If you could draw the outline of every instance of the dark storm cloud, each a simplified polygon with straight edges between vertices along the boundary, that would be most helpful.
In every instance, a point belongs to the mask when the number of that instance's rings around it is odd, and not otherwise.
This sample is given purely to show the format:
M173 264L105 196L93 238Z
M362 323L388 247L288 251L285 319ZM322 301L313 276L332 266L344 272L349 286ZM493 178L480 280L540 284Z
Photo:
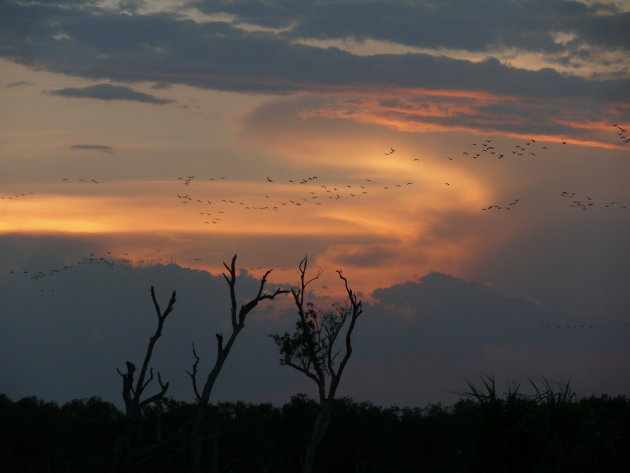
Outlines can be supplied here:
M177 290L177 302L156 348L153 366L172 384L169 393L177 399L193 399L190 381L184 372L192 365L191 342L195 341L203 373L215 361L214 333L229 331L229 292L223 277L171 264L134 268L117 259L111 265L86 259L70 261L42 255L18 261L0 285L0 300L4 301L0 313L0 345L2 390L12 397L31 395L58 400L99 395L110 401L120 402L120 379L114 370L128 360L139 363L156 320L148 289L155 285L159 303L166 304L172 290ZM495 372L507 362L513 377L517 367L531 377L555 375L572 380L581 391L626 392L630 387L621 373L628 355L627 328L594 317L588 321L542 309L530 301L508 297L480 283L466 281L434 272L419 280L374 291L375 304L367 304L356 329L355 351L342 386L342 393L387 404L404 402L418 405L443 400L446 390L464 387L461 379L445 381L444 374L453 371L473 377L477 372ZM237 400L282 402L299 390L313 393L312 387L292 370L279 366L276 348L267 335L291 329L296 318L289 298L272 304L263 304L252 312L218 383L214 398ZM242 272L236 287L238 300L246 300L258 292L257 280ZM584 371L584 363L607 363L595 379ZM375 372L388 387L387 392L373 383ZM578 327L583 323L597 325L596 329ZM10 244L18 248L25 243L16 239ZM60 239L51 240L52 246L63 244Z
M122 86L115 86L108 84L100 84L83 88L69 88L47 91L48 94L66 97L85 98L89 98L109 101L114 100L120 100L133 101L156 104L165 104L173 101L161 99L152 95L138 92L128 87Z
M213 0L201 0L192 3L206 13L228 13L237 17L234 21L274 28L289 28L284 36L298 38L334 39L353 38L358 40L377 39L413 46L432 48L444 47L478 52L493 48L515 48L527 51L557 53L571 50L554 40L554 34L562 33L575 35L569 47L575 50L586 43L609 48L630 48L630 38L627 33L630 28L630 14L620 12L613 6L600 4L586 5L580 1L548 0L533 0L509 2L501 0L484 0L480 1L456 0L397 1L385 0L330 0L268 2L257 0L230 0L218 2Z
M540 310L532 302L522 299L509 298L478 282L467 282L445 274L432 273L425 276L418 282L410 282L374 291L373 295L379 303L374 306L377 314L368 324L378 323L373 319L384 318L388 312L394 315L392 323L375 328L370 332L380 338L386 334L390 337L396 336L397 342L388 346L382 345L383 352L376 355L377 351L372 352L375 356L382 357L392 356L399 357L414 355L447 355L455 359L478 356L486 346L496 346L519 348L530 347L549 342L540 327L551 322L566 324L572 318Z
M5 3L0 8L0 56L28 66L88 78L131 82L144 81L176 83L211 89L284 94L299 91L346 91L353 88L383 88L387 87L478 90L501 94L541 98L571 98L586 97L615 101L627 99L630 81L626 79L593 81L561 74L551 69L532 71L507 66L492 58L479 63L421 54L358 56L333 48L324 49L292 43L286 39L272 34L244 31L221 22L196 23L170 14L136 15L120 14L94 9L71 9L29 4Z
M192 399L191 387L184 370L189 369L192 361L191 342L196 341L197 350L202 358L200 369L208 370L215 352L215 333L229 331L229 293L223 277L170 265L141 269L132 269L120 261L113 267L102 264L90 264L84 260L74 263L72 270L60 270L68 263L53 257L37 257L19 262L20 266L5 285L0 285L0 293L8 295L9 300L0 314L2 330L0 351L4 360L9 353L22 358L18 363L2 363L3 390L13 396L39 392L46 398L64 399L97 394L117 402L120 380L114 370L128 360L139 364L148 339L154 329L155 314L149 293L149 286L154 285L159 302L165 304L173 290L177 291L178 300L173 314L165 324L164 336L157 345L154 365L171 384L170 393L177 398ZM240 338L241 350L226 366L223 386L217 386L216 396L252 397L273 395L278 386L287 388L286 382L274 383L277 374L282 372L276 362L277 355L268 337L269 326L264 331L256 330L257 321L250 317L247 334ZM252 297L257 293L257 281L243 274L237 285L238 299ZM258 366L263 362L271 385L261 382ZM46 277L36 280L30 278L37 268L42 269L47 265ZM263 307L256 312L256 318L269 317L268 310ZM24 377L22 369L28 369L29 375ZM19 339L25 344L21 349Z
M556 309L560 307L575 314L605 314L610 317L628 317L630 304L630 268L625 262L630 260L630 246L627 242L627 218L614 218L610 213L591 214L588 225L569 214L555 216L554 224L563 231L551 231L549 225L530 226L527 232L517 235L509 246L500 246L491 250L475 269L475 273L485 279L496 282L502 291L515 291L524 292L544 302L545 306ZM518 272L509 270L518 267Z
M119 0L118 5L118 9L122 11L135 12L140 9L145 7L146 3L145 0Z
M110 146L105 145L85 144L75 144L77 145L73 145L69 148L73 149L82 150L93 150L100 151L105 153L110 154L114 152L114 148Z

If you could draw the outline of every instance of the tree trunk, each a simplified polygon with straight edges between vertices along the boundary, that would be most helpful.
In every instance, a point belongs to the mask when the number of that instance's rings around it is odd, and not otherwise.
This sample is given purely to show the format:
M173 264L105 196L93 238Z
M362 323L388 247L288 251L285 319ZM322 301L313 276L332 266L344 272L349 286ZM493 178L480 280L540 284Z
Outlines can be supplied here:
M330 420L332 407L332 402L327 400L326 400L321 406L316 418L312 431L310 440L307 446L302 468L302 473L311 473L315 457L318 447L327 431Z

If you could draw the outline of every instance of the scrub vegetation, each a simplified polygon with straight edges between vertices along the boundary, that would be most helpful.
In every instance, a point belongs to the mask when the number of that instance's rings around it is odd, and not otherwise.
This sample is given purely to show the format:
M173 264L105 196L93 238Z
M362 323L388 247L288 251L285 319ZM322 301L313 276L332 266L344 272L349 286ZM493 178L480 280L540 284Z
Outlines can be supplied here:
M601 395L578 399L567 385L558 389L544 382L533 395L518 394L514 389L503 395L497 393L493 378L483 378L480 388L469 385L470 393L452 406L432 405L420 408L382 407L345 398L335 400L332 405L332 422L318 449L312 471L324 473L437 472L626 472L630 463L630 430L630 398ZM110 472L117 438L125 428L125 416L115 406L98 398L76 400L60 405L30 397L15 401L0 395L0 470L7 472ZM305 449L320 408L318 401L297 394L283 406L226 402L209 404L204 413L204 421L216 428L204 438L203 471L245 473L299 472L304 460ZM161 445L130 470L136 472L185 472L190 470L189 439L182 433L195 417L195 404L165 398L160 404L143 407L140 437L145 445Z

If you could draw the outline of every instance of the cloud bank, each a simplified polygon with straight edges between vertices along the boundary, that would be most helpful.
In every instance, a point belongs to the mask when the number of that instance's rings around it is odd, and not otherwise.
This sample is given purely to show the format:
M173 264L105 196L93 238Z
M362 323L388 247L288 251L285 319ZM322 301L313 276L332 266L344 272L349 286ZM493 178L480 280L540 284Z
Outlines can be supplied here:
M484 51L494 48L509 48L550 54L563 52L575 54L586 46L629 49L630 41L626 33L630 22L630 13L621 11L615 4L595 3L590 5L577 1L536 0L509 2L490 0L471 2L463 0L388 1L380 0L359 1L347 0L296 2L289 1L267 2L256 0L235 0L222 2L201 0L193 2L200 10L209 13L226 13L234 16L232 21L284 30L282 36L300 38L335 39L352 37L361 40L372 38L418 47L463 49L469 51ZM568 35L571 40L559 41L558 34Z
M132 83L179 84L205 89L262 94L334 94L353 100L353 106L340 100L335 108L310 111L318 116L352 119L415 132L453 129L537 136L574 136L584 144L605 142L599 134L613 123L630 120L626 103L630 82L623 63L614 74L581 76L564 73L552 67L527 68L496 58L512 47L527 54L546 55L566 64L589 55L610 65L627 57L629 14L611 5L598 4L587 6L580 2L486 2L481 6L467 2L361 2L343 0L332 2L198 2L193 5L205 13L228 15L230 21L194 21L174 12L144 13L89 7L74 8L66 4L6 2L0 7L0 56L29 67L90 79ZM305 40L344 39L381 40L432 49L428 52L360 55L334 47L318 47ZM122 86L100 84L81 89L69 88L52 91L54 95L163 104L169 101ZM456 48L485 53L481 58L455 57L438 48ZM264 28L286 28L282 32Z
M154 284L160 302L165 304L173 289L179 298L156 349L154 365L172 385L171 396L190 400L193 396L186 372L192 363L191 346L193 340L202 359L200 369L206 371L214 360L214 333L229 331L228 290L223 277L170 264L134 268L124 261L95 257L68 263L45 254L20 261L0 287L3 309L0 318L0 354L5 361L1 369L4 389L10 397L33 395L59 400L97 395L118 403L120 381L114 370L128 360L139 363L155 320L148 287ZM342 386L342 394L381 403L418 405L455 399L448 391L463 389L463 377L474 378L479 372L494 373L503 379L545 376L562 382L570 379L581 394L626 392L630 387L622 374L628 354L627 338L628 323L621 320L581 319L547 311L530 301L507 297L480 283L468 282L444 274L430 273L419 280L376 290L374 304L367 304L356 330L355 351ZM290 298L261 306L251 314L220 379L214 398L282 402L297 391L313 394L313 387L294 372L278 364L278 353L268 334L290 330L295 320ZM257 292L257 280L244 271L237 282L238 298L243 301ZM318 298L317 302L325 308L326 300Z

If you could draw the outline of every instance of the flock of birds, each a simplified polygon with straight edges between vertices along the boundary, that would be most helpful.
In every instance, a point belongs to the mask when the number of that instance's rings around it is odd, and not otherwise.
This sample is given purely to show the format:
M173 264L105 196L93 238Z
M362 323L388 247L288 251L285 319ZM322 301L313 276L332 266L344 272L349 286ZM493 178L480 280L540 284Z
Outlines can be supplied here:
M161 249L155 249L155 258L145 258L135 259L131 258L128 252L123 252L116 255L111 251L106 251L104 256L99 256L94 253L88 255L75 262L70 262L57 267L44 270L30 270L19 267L14 267L10 269L7 275L9 279L13 280L18 279L28 280L36 282L49 282L53 279L60 276L65 273L78 273L83 269L92 266L100 267L111 270L129 271L137 267L144 267L158 265L176 264L180 266L184 266L197 265L203 262L204 258L194 257L186 257L178 260L163 254ZM56 288L47 287L45 288L40 288L39 292L43 294L52 294L56 292ZM258 270L265 270L269 267L257 266L243 268L250 272Z
M616 124L612 124L612 127L616 128L617 132L616 133L619 140L624 143L630 143L630 135L628 135L628 131L619 125L620 124L614 123Z
M558 325L554 324L549 324L541 325L540 328L557 329L589 329L620 327L626 326L630 325L627 321L618 321L616 322L612 322L608 324L596 324L592 323L586 324L562 324Z
M343 184L331 182L326 183L316 175L288 179L270 176L265 176L261 181L269 187L262 190L260 195L254 197L250 194L249 200L229 196L229 188L207 186L211 184L219 185L231 182L226 176L216 177L202 177L194 175L176 177L184 190L175 194L179 203L195 209L201 223L207 225L215 225L226 221L226 217L238 211L247 212L277 212L291 207L316 206L323 206L337 201L363 198L369 195L380 194L408 189L415 183L411 180L400 182L387 181L372 177L365 177L361 180ZM499 160L509 158L535 158L549 152L551 147L539 143L533 138L523 141L506 150L501 150L493 139L485 138L472 143L469 148L457 154L444 157L450 161L465 159L478 160L487 158ZM563 191L559 195L566 200L569 207L586 210L602 207L628 210L630 204L613 201L596 202L590 195L580 196L575 192ZM488 212L506 212L512 210L521 203L521 197L516 197L507 202L495 202L479 209ZM65 177L60 180L65 183L102 184L102 180L84 177ZM34 192L0 195L0 199L12 200L34 195ZM617 124L613 124L620 139L625 142L630 141L626 130ZM398 150L392 146L382 153L386 159L391 159ZM410 160L413 167L422 166L423 158L415 157ZM457 184L446 180L443 184L448 189ZM567 144L567 140L562 140L562 144Z
M414 184L413 179L402 182L387 181L372 177L365 177L361 180L343 184L332 182L325 183L321 178L315 175L290 179L268 176L260 179L269 187L262 190L258 196L249 195L249 201L229 195L229 190L224 187L207 187L213 183L217 185L230 182L226 176L216 177L202 177L194 175L176 177L184 190L175 194L179 203L195 209L201 223L207 225L215 225L225 221L227 217L236 211L249 212L277 212L291 207L320 206L343 200L359 199L376 193L380 194L408 189ZM450 161L465 159L478 160L487 158L499 160L509 158L535 158L549 152L551 147L537 142L533 137L502 151L492 138L484 138L472 143L469 148L457 154L444 157ZM575 192L563 191L559 195L566 200L569 207L585 210L590 210L599 207L615 207L627 211L630 204L613 201L596 202L590 195L580 196ZM522 202L520 197L515 197L507 202L495 202L479 209L486 212L511 211ZM102 184L102 180L84 177L65 177L60 180L65 183ZM630 142L630 138L624 128L615 123L618 137L624 142ZM31 192L7 195L0 195L0 199L12 200L22 198L35 194ZM398 150L393 146L382 152L386 159L393 159ZM424 159L415 156L411 161L413 167L422 166ZM442 185L452 189L457 184L445 180ZM567 140L561 140L562 144L567 144Z
M415 181L409 180L397 182L371 177L364 177L349 183L325 182L320 176L312 175L293 178L269 176L260 177L260 182L252 187L261 189L260 194L249 193L249 200L229 196L229 188L223 184L229 184L230 180L225 176L203 177L196 175L186 175L175 178L182 186L182 191L175 193L178 202L194 209L196 214L201 216L200 222L206 225L215 225L226 220L227 216L235 212L278 212L284 209L308 206L322 206L339 201L357 200L373 194L382 194L412 189ZM502 150L493 139L484 138L472 143L469 147L458 154L444 157L450 161L465 159L473 160L519 158L534 158L550 152L550 146L539 143L533 138L521 142L506 150ZM628 210L630 204L613 201L596 201L592 196L564 190L558 193L567 203L569 207L584 210L590 210L600 207ZM510 212L521 204L521 197L516 197L508 201L491 203L479 210L486 212ZM60 180L67 184L77 183L89 185L102 184L102 180L84 177L65 177ZM21 199L35 194L34 191L14 194L0 195L0 199L7 200ZM391 145L383 154L385 159L397 159L400 154L395 147ZM626 143L630 141L627 131L617 124L613 124L617 131L618 138ZM422 166L424 159L417 157L409 158L413 167ZM457 184L446 180L443 185L450 189ZM565 139L561 144L568 144Z
M160 258L138 259L130 259L128 253L123 253L119 256L112 255L112 251L107 251L107 256L97 256L93 253L75 262L67 263L61 266L43 271L41 270L29 270L17 267L10 269L8 275L9 279L14 280L18 278L38 282L45 282L49 283L65 273L78 273L83 269L89 266L98 266L112 270L128 271L136 267L167 263L168 264L176 262L173 259L167 260ZM49 295L57 293L57 287L50 287L50 283L48 286L39 288L39 293L43 295ZM201 258L186 258L180 263L200 262Z
M268 211L277 212L285 208L311 205L322 206L329 202L364 197L369 193L378 190L393 192L413 185L413 182L386 182L373 178L365 178L361 183L347 184L322 184L317 175L287 179L266 176L263 182L269 187L261 193L258 201L251 201L233 198L216 197L217 191L211 188L210 195L202 195L203 189L193 194L191 188L204 188L208 181L225 181L227 177L215 178L200 178L195 175L176 178L187 188L187 192L176 193L176 197L181 204L204 207L198 210L198 214L204 216L203 223L208 224L215 224L223 220L226 213L237 208L245 212L260 211ZM277 195L292 193L291 197L281 198ZM295 186L290 189L286 186Z
M36 194L33 192L30 192L26 193L20 193L14 194L0 195L0 199L4 200L19 199L30 196Z
M173 259L154 258L134 260L128 257L128 253L123 253L119 256L114 256L111 251L107 251L107 256L97 256L94 252L78 261L44 271L31 271L17 268L11 269L8 275L11 279L19 278L36 282L44 282L49 284L44 287L39 287L38 292L43 296L51 296L59 293L63 297L63 290L58 290L59 286L53 283L55 279L61 277L65 273L78 273L88 266L96 266L111 270L128 271L137 266L148 266L156 264L174 263ZM551 323L540 325L541 329L603 329L620 328L630 325L626 320L611 321L607 323L592 323L594 322L575 324L559 323ZM185 258L183 262L201 262L203 258ZM258 266L258 267L245 268L250 271L268 269L267 267ZM158 248L155 253L162 253Z
M576 198L578 193L572 192L562 191L560 196L567 199L569 207L578 208L584 210L588 210L596 207L597 206L594 200L590 196L586 195L583 197ZM609 208L614 207L618 207L627 211L628 205L617 204L617 201L608 201L600 206L602 207Z
M269 176L261 177L258 187L262 189L261 194L248 200L226 197L223 187L213 187L230 181L226 176L216 177L203 177L196 175L185 175L176 178L183 190L175 194L177 199L182 205L195 208L203 223L208 225L217 224L237 209L243 212L277 212L287 208L313 205L322 206L341 200L360 199L375 193L381 194L409 189L415 184L412 180L395 182L367 176L358 181L342 184L328 182L316 175L292 178ZM8 277L28 279L37 282L50 280L68 272L77 272L88 266L99 266L115 270L127 271L137 266L175 263L187 265L201 263L203 258L188 258L179 262L164 257L160 250L155 250L156 258L132 260L126 252L116 256L109 250L105 256L97 256L93 253L79 261L45 271L31 271L17 267L10 270ZM469 149L462 151L457 155L445 156L450 161L465 159L478 160L483 159L534 158L549 152L549 146L540 144L533 138L515 145L507 151L500 150L492 139L483 139L471 144ZM628 210L629 204L612 201L597 202L589 195L563 190L558 194L570 207L583 210L590 210L600 207ZM541 328L591 329L626 326L628 322L619 321L606 324L543 324ZM480 209L486 212L508 212L520 205L521 199L517 197L505 202L493 203ZM61 182L97 185L104 181L85 177L74 178L64 177ZM19 199L34 195L34 192L0 195L0 199L6 200ZM625 129L615 124L619 139L626 143L630 142L630 138ZM385 159L391 159L398 152L394 146L383 152ZM38 288L41 294L56 294L56 288L47 286ZM411 161L412 166L422 166L423 159L415 156ZM251 271L267 268L253 267L245 269ZM446 181L443 185L450 187L453 183Z
M506 204L502 205L493 204L487 207L483 208L482 209L482 210L486 211L488 210L503 211L508 211L510 210L519 203L520 199L516 198L517 199L514 199L510 202Z
M335 201L360 198L376 192L388 192L407 189L415 183L413 181L397 182L388 182L372 177L351 184L325 183L317 176L300 177L291 179L267 176L261 181L269 185L269 190L262 192L257 201L250 201L234 198L228 198L224 195L217 199L217 190L212 190L204 195L203 190L208 182L222 182L229 181L226 176L205 178L193 174L176 178L186 187L186 191L175 194L181 204L204 207L198 209L198 214L202 216L201 222L208 225L217 224L237 208L244 211L266 211L277 212L290 207L297 207L309 205L322 206ZM532 138L515 145L507 151L500 151L491 139L484 139L471 144L471 148L462 152L458 155L445 157L450 161L466 158L472 159L518 157L535 158L550 150L549 146L540 144ZM494 203L480 209L484 211L511 211L522 201L517 197L508 202ZM588 210L596 206L592 198L588 197L586 202L576 198L569 202L569 206ZM287 185L295 185L299 192L294 192L295 197L281 199L278 195L287 195ZM616 207L627 210L629 206L607 201L600 207ZM390 159L398 150L394 147L390 147L382 154ZM416 156L410 162L415 166L421 165L423 160ZM563 191L560 195L564 197L571 196L575 197L576 193ZM447 181L442 183L449 188L453 184ZM561 144L568 144L565 139Z
M498 159L502 159L508 156L512 155L515 157L521 156L536 157L538 153L544 152L550 148L544 145L536 145L537 141L532 138L523 143L515 145L512 149L506 152L501 152L496 149L492 139L486 139L478 143L476 142L471 144L474 148L464 151L462 151L460 156L448 156L447 159L452 161L460 157L469 157L473 159L478 159L483 157L484 155ZM563 145L567 143L567 141L562 141Z

